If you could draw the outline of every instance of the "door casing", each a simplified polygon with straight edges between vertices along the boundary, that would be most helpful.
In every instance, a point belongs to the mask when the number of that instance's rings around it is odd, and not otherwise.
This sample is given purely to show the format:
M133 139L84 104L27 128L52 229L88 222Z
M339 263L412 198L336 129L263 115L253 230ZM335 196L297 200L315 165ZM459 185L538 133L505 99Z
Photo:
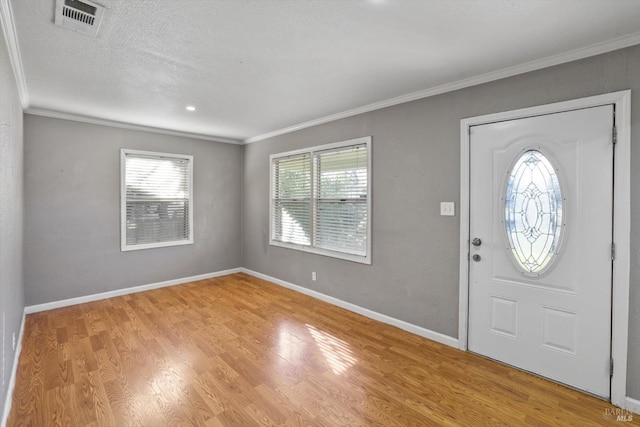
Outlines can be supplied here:
M617 141L615 146L613 236L616 247L616 256L613 264L612 315L612 357L614 361L614 370L611 379L611 402L615 405L626 408L627 353L628 341L630 250L630 163L631 119L630 115L631 99L631 91L627 90L584 98L510 111L469 118L461 120L461 178L460 221L460 259L458 347L467 352L468 334L469 291L469 245L470 235L469 225L470 215L469 204L470 190L469 181L470 159L470 134L469 130L471 126L547 114L611 104L615 105L615 123L617 131Z

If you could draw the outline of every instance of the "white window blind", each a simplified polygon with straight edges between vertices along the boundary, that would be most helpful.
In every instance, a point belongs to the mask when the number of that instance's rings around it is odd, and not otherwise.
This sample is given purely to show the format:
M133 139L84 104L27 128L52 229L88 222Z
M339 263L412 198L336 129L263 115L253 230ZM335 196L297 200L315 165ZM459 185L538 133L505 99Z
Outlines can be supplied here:
M365 256L366 252L368 204L368 170L367 147L364 143L354 146L319 152L314 156L317 188L315 194L315 247L345 252Z
M122 250L130 250L192 243L192 156L125 150L121 154L123 188L122 193Z
M277 159L272 162L273 185L272 189L273 205L273 217L272 238L280 242L309 245L311 241L311 164L309 152L303 154Z
M271 244L370 264L370 137L357 139L271 156Z

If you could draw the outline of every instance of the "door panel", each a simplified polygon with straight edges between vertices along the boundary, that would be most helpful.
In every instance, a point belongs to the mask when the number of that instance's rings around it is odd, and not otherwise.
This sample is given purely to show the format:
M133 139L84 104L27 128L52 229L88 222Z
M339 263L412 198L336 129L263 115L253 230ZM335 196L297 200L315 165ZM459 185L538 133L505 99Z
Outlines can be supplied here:
M613 161L612 129L613 125L613 106L598 107L476 126L471 127L470 160L470 237L481 239L480 246L470 245L469 333L468 342L470 350L606 398L611 394L609 375L611 308ZM507 232L507 224L512 228L511 241ZM552 230L561 230L558 240Z

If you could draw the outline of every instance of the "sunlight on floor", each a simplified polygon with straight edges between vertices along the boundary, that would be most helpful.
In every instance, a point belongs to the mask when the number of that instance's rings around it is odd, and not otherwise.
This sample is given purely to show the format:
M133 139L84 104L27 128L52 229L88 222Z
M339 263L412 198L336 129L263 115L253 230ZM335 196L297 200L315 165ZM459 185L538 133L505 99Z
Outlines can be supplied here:
M156 372L149 384L149 394L162 399L171 404L178 404L182 402L184 398L184 379L188 374L188 368L182 363L171 366L161 363L156 363Z
M291 363L295 364L302 360L305 352L306 344L295 335L295 329L289 330L287 323L281 325L278 334L278 345L277 352L279 356Z
M325 332L319 330L312 325L306 324L308 330L315 341L332 370L337 376L345 372L357 362L350 349L349 344Z

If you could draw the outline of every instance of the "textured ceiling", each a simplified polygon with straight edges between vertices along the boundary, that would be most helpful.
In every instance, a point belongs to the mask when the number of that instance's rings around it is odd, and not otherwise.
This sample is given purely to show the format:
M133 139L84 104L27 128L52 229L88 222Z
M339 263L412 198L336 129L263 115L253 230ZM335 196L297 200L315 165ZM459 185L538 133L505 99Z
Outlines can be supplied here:
M636 0L441 1L391 0L94 0L107 8L97 39L53 25L55 0L10 0L28 95L29 107L185 132L243 140L404 95L465 80L618 39L639 41L640 2ZM186 104L198 107L194 113L185 110Z

